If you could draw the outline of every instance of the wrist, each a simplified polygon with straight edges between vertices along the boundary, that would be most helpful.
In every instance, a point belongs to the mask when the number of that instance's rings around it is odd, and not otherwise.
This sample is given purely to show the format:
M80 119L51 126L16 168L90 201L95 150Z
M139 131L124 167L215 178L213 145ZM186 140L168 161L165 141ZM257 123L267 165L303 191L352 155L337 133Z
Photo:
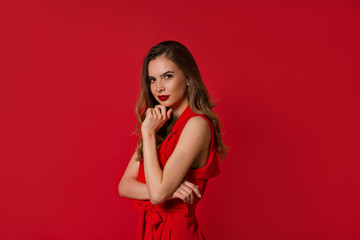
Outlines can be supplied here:
M146 132L142 133L143 140L144 139L150 139L155 137L155 133L153 132Z

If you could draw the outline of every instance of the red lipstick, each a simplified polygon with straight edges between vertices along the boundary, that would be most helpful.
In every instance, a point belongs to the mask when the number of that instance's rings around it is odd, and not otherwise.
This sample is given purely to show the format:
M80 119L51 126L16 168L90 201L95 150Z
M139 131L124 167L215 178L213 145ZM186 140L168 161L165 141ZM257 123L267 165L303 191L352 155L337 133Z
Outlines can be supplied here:
M168 99L169 95L158 95L158 98L162 101L164 101Z

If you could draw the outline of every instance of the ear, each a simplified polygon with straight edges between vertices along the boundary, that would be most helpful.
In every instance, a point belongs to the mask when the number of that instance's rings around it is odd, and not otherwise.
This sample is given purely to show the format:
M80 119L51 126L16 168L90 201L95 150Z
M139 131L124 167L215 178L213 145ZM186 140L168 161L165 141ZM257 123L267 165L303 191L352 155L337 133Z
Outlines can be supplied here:
M191 85L189 84L189 80L187 78L186 82L187 80L187 86Z

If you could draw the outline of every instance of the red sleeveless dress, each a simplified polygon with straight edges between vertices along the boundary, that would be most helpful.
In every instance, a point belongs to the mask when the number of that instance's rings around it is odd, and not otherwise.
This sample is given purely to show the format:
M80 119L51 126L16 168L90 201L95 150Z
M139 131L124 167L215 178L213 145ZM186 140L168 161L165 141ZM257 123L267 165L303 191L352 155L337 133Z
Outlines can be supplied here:
M194 194L194 200L192 204L185 203L178 198L167 200L161 204L154 205L148 200L134 200L133 205L136 210L140 211L140 217L137 235L137 239L146 240L197 240L205 238L199 227L195 214L195 209L201 198ZM207 120L211 128L211 144L207 164L200 168L196 169L190 168L185 176L185 180L189 181L199 186L199 189L203 198L208 179L220 175L220 170L214 140L214 131L211 121L205 115L193 113L189 105L187 107L179 117L175 123L172 130L165 140L158 146L157 151L159 162L162 170L175 148L181 133L187 121L194 116L202 116ZM140 165L137 180L146 184L144 172L143 160Z

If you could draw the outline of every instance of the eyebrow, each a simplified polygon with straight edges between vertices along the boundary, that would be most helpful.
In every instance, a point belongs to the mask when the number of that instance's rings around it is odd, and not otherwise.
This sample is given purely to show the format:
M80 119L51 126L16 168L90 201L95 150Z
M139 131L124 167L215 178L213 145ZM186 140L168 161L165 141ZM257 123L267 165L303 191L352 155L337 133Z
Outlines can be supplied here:
M166 71L166 72L160 75L160 77L167 75L169 73L176 73L172 71ZM149 78L153 78L153 76L148 76Z

